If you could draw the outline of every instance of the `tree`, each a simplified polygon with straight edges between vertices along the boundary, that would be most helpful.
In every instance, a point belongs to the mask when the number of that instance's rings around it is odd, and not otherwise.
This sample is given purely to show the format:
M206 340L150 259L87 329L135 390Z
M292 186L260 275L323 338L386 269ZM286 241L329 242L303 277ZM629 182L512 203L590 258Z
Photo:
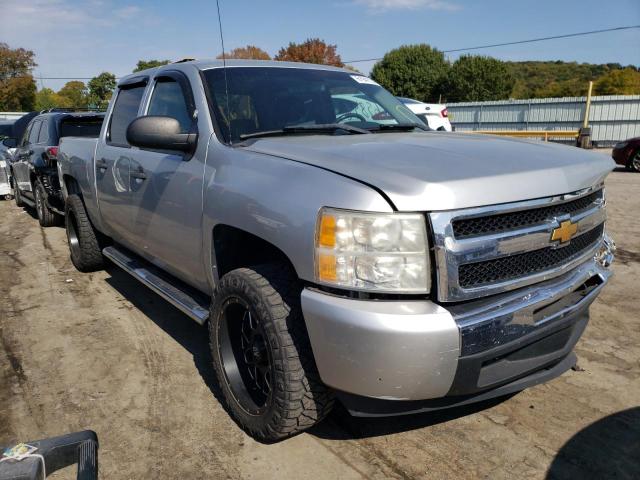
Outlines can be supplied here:
M536 98L566 96L582 96L586 95L589 80L594 80L597 85L599 79L617 71L625 69L637 71L639 67L633 66L623 67L618 63L596 64L556 61L525 61L521 62L505 62L517 81L510 97L515 98ZM620 74L613 74L613 79Z
M623 68L625 69L614 70L601 77L595 82L594 91L596 95L635 95L640 94L640 73L632 68Z
M170 60L160 60L152 59L150 60L139 60L136 65L136 67L133 71L134 73L151 68L162 66L170 63Z
M308 39L304 42L300 44L290 42L288 46L280 49L278 53L273 59L283 61L302 62L318 64L331 65L341 67L344 65L339 54L336 53L337 46L328 44L318 38L313 39Z
M443 86L450 67L443 53L425 44L402 46L386 53L381 61L375 64L371 72L371 77L395 95L407 97L422 101L436 100Z
M72 101L68 98L60 95L49 88L43 88L35 94L35 110L44 110L54 108L73 108Z
M494 58L484 56L462 55L451 67L446 84L446 98L451 101L478 101L499 100L509 98L515 84L515 80L505 63Z
M32 75L26 75L12 78L5 82L0 86L0 110L13 111L30 111L34 109L35 103L36 85Z
M5 43L0 43L0 83L12 78L22 77L29 74L32 68L38 65L34 61L35 52L20 48L12 49Z
M88 94L87 89L84 83L80 81L68 81L58 92L59 96L68 100L69 106L71 108L86 108L88 104Z
M36 66L33 52L22 48L12 49L5 43L0 43L0 110L33 110L35 101L36 86L30 70Z
M88 98L90 106L94 108L106 108L107 105L116 86L116 78L114 74L107 72L102 72L101 74L91 79L88 83L88 87L89 93Z
M236 48L225 54L226 59L244 59L267 60L271 60L270 55L265 51L258 47L251 45L247 45L246 47L242 47ZM217 56L218 59L223 59L222 54Z

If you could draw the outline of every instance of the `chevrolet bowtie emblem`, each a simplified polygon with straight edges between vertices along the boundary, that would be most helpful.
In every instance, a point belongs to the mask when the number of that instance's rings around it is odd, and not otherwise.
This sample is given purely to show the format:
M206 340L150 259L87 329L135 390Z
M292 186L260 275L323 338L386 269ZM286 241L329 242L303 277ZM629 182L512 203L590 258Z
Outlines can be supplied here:
M555 228L552 232L551 241L558 241L561 243L565 243L569 241L576 233L578 229L578 225L576 223L572 223L571 220L561 222L559 227Z

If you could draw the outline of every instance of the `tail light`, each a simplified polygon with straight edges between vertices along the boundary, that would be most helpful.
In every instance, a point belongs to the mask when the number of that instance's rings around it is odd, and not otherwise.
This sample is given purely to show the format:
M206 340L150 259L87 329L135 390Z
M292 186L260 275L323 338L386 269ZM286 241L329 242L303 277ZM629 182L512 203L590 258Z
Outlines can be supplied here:
M46 148L46 152L48 156L52 157L53 159L57 158L58 151L59 147L57 146L51 146Z
M59 148L58 146L50 146L46 148L43 156L47 164L47 165L52 166L53 162L57 160L57 156Z
M440 115L441 113L441 117L446 118L448 117L448 112L447 108L443 108L445 109L441 110Z

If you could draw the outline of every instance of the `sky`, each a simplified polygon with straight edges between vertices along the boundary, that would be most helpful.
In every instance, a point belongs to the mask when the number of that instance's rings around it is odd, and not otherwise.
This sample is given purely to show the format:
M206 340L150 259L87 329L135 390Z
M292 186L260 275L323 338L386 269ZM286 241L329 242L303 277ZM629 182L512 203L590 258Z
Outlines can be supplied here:
M630 25L640 25L640 0L443 0L335 0L313 1L219 0L226 50L250 44L259 46L272 55L290 42L301 42L310 37L318 37L336 46L344 61L380 57L386 52L403 44L426 43L443 50L460 48ZM222 52L215 0L33 0L0 0L2 19L0 26L0 42L34 51L36 55L35 77L92 77L107 70L119 76L130 73L139 59L211 58ZM640 65L640 29L636 29L575 38L471 51L505 60L553 60ZM61 88L67 80L38 80L38 87ZM374 61L354 64L362 73L369 73ZM457 53L448 57L454 61Z

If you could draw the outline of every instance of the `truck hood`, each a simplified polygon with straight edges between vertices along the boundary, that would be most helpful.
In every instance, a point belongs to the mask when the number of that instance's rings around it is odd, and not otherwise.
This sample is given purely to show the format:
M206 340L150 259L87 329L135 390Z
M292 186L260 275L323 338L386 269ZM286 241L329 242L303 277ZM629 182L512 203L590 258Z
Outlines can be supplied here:
M251 151L292 160L326 169L370 185L382 191L399 211L437 211L497 204L538 198L573 192L602 182L615 165L607 155L590 152L570 146L475 134L432 132L392 132L367 135L311 136L295 136L258 139L244 148Z

